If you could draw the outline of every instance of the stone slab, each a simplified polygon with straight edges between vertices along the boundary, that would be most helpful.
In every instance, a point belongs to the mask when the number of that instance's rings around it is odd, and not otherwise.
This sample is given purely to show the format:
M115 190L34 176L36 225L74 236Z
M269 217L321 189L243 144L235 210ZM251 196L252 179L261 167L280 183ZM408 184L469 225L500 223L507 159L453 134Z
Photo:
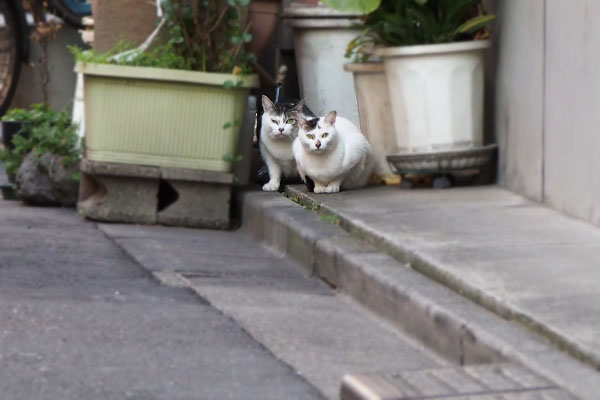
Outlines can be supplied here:
M99 162L83 158L81 161L80 167L81 171L85 172L92 175L128 177L133 178L137 178L158 179L160 176L160 167L145 166L130 164Z
M396 375L346 376L343 382L340 400L392 399L397 400L424 399L437 400L435 399L507 400L543 399L552 400L576 400L573 396L561 390L545 379L517 365L511 364L493 364L495 365L472 366L461 368L445 368L401 373Z
M160 167L160 175L162 179L180 181L201 182L227 184L232 184L234 179L232 174L223 172L178 168Z

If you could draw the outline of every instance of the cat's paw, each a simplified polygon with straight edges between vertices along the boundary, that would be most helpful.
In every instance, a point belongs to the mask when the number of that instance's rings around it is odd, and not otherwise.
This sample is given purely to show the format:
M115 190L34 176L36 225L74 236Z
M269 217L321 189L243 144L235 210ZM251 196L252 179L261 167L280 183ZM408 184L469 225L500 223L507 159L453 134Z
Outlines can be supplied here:
M326 188L327 187L323 186L316 185L314 188L314 193L318 194L321 193L326 193Z
M269 181L269 182L263 185L262 190L267 192L271 192L279 190L280 184L281 183L273 181Z
M340 191L340 186L338 185L330 185L326 187L325 190L326 193L336 193Z

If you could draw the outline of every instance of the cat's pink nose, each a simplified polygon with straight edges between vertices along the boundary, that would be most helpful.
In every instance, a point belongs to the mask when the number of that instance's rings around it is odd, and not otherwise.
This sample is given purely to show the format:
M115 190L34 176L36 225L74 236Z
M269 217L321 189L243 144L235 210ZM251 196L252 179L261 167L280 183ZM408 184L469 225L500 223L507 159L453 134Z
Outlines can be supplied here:
M321 142L319 141L318 140L315 144L317 148L320 148L321 146Z
M284 131L284 128L279 128L279 131L282 132Z

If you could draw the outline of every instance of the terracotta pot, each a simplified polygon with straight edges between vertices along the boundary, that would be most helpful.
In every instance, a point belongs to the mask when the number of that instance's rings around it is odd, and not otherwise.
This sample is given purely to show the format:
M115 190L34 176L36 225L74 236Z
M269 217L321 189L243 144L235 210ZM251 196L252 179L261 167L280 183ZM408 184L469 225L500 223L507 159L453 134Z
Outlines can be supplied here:
M389 97L387 81L382 63L356 63L344 65L344 70L353 73L361 131L368 139L376 162L373 175L382 179L388 179L393 173L385 157L396 148L396 141Z
M279 20L279 13L281 9L281 4L280 0L253 0L249 6L249 11L248 15L250 23L250 32L253 36L252 41L248 44L247 48L259 58L269 43L276 28Z
M101 53L109 50L122 39L128 41L133 42L137 45L141 44L152 32L155 28L157 19L156 8L154 2L149 2L145 0L93 0L92 5L92 9L94 21L94 48Z

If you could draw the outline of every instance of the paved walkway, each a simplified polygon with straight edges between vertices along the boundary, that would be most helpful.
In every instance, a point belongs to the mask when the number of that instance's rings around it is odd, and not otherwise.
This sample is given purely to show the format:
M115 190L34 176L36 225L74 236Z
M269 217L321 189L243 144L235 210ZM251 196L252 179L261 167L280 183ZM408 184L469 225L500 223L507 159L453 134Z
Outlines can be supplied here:
M410 262L412 267L504 316L519 320L595 366L600 367L600 228L568 217L502 189L492 186L443 190L405 190L395 187L371 188L354 192L325 195L307 194L302 186L289 188L290 195L300 197L307 196L320 205L321 211L339 215L342 227L366 239L401 260Z

